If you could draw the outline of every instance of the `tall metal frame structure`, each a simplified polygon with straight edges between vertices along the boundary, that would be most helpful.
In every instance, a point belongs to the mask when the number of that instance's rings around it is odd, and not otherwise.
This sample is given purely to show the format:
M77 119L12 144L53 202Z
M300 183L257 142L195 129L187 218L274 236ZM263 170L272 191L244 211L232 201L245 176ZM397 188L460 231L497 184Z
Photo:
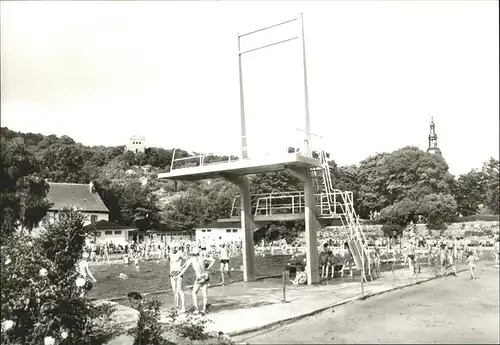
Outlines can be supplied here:
M305 120L305 130L303 131L305 135L304 141L305 145L304 150L304 156L312 157L311 141L312 137L310 129L309 100L307 77L306 55L304 31L303 14L299 13L297 17L283 22L242 34L237 33L238 47L239 84L240 95L241 139L241 158L244 159L248 158L248 145L246 127L245 98L244 95L243 76L242 59L243 55L257 51L262 49L296 40L300 40L300 53L302 65L304 90ZM296 36L289 37L280 41L275 42L242 51L241 48L241 38L249 36L253 34L294 22L297 22L298 26Z

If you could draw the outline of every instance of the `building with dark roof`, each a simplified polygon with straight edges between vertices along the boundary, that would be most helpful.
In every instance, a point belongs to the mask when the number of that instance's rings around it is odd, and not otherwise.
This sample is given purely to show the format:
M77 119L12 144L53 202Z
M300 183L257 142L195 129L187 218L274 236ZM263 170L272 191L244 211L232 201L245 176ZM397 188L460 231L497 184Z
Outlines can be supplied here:
M50 188L46 199L52 204L47 214L48 217L57 217L57 214L65 208L76 208L82 212L86 217L86 224L94 223L101 220L109 221L109 210L104 203L99 195L96 191L92 183L88 184L62 183L48 182Z

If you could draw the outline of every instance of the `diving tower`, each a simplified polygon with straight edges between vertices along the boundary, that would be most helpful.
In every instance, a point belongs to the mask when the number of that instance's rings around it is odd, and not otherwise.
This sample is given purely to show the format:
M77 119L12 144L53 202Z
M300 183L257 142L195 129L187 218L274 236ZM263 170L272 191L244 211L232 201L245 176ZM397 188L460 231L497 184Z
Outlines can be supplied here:
M243 34L238 34L238 46L241 138L241 150L222 161L212 162L210 158L214 154L203 154L187 157L176 157L174 151L169 172L157 174L159 179L194 181L216 178L223 178L237 186L240 192L233 204L230 218L219 222L232 221L240 217L243 233L243 271L244 281L255 280L255 263L253 233L257 223L263 224L278 220L304 220L306 239L306 269L308 285L319 283L318 243L316 231L322 222L335 219L340 221L349 234L351 249L357 265L361 263L363 276L365 280L365 266L370 276L368 248L354 209L352 192L346 192L334 189L330 169L325 150L318 150L320 156L314 157L312 147L312 138L316 140L320 137L312 133L310 128L309 107L303 17L300 13L296 18ZM304 129L297 129L300 133L299 151L291 152L285 146L281 152L268 155L253 155L247 144L247 137L242 64L242 55L294 40L299 41L304 91ZM277 171L287 171L300 179L304 187L303 191L251 196L248 175ZM240 44L241 38L286 24L296 24L296 35L280 41L243 51Z

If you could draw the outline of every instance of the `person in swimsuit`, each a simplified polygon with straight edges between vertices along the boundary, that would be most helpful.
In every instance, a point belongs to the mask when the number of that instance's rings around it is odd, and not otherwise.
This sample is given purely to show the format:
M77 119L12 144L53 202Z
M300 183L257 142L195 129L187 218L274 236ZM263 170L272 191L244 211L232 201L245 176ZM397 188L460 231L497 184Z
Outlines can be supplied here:
M353 271L352 267L353 259L352 253L347 240L345 243L344 241L344 248L340 251L342 269L341 270L341 275L342 279L344 276L344 272L346 265L349 265L349 269L350 273L349 277L352 278L353 276Z
M191 250L191 256L189 260L184 264L178 275L183 275L186 270L191 266L195 272L196 278L194 283L192 292L193 302L195 309L195 314L198 314L199 312L197 297L198 292L201 290L203 298L203 304L202 313L206 313L208 301L208 295L209 271L212 267L216 261L212 257L208 258L203 255L200 255L200 251L198 247L194 246Z
M475 280L476 279L475 270L476 272L476 267L475 262L479 260L479 259L476 254L471 251L468 252L468 258L467 256L466 262L468 265L470 271L471 279L471 280Z
M320 253L319 257L322 270L321 277L322 278L327 278L328 272L328 245L326 242L323 246L323 250Z
M179 313L185 313L185 295L183 290L182 283L183 275L178 273L181 271L183 258L182 254L178 250L177 246L174 246L171 253L169 254L168 258L170 269L170 279L173 292L174 296L174 303L177 309L179 306L179 300L180 302L180 308Z
M293 285L305 285L307 282L307 275L304 268L302 268L300 272L297 273L295 279L291 281Z
M406 250L407 254L409 269L411 274L414 275L416 274L415 265L415 249L414 240L412 239L408 242Z
M448 263L448 264L452 266L453 270L455 276L457 276L457 272L456 270L454 256L455 248L455 244L451 236L450 236L448 241L446 245L446 255Z
M93 242L91 242L91 250L90 261L94 262L95 260L96 262L96 244Z
M81 294L82 299L83 298L87 292L91 290L93 286L91 282L96 283L97 281L93 275L90 269L88 260L89 256L88 252L83 252L82 258L77 264L77 273L79 277L84 279L85 280L85 284L83 286L83 290ZM88 281L91 280L92 282Z
M219 251L220 257L220 269L222 281L222 285L225 285L224 272L228 272L227 273L229 280L230 284L231 282L231 276L229 268L229 251L225 244L223 243Z
M494 246L494 251L493 253L495 258L495 262L494 267L499 268L499 264L500 248L500 238L497 238L495 243Z
M376 243L374 251L374 258L373 262L374 266L374 270L375 274L379 277L381 276L381 270L380 272L381 264L381 255L380 248Z
M446 251L446 243L441 239L439 243L440 256L440 260L441 272L443 276L445 274L446 260L447 262Z
M331 267L331 278L334 278L335 268L335 264L336 260L335 256L332 251L328 251L327 265L327 269L326 276L328 276L328 268Z

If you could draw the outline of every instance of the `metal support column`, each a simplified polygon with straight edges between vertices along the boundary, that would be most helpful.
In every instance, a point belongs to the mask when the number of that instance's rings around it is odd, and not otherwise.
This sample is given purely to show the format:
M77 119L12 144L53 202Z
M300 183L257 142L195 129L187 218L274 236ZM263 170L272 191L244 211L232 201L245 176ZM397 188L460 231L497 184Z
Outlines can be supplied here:
M308 285L319 284L318 250L317 245L317 229L319 225L316 219L315 214L316 202L314 192L313 183L308 173L308 169L297 169L288 167L288 171L298 178L304 183L305 205L305 224L306 246L306 265L307 281Z
M303 14L301 13L297 16L300 24L299 35L301 43L301 53L303 69L304 98L305 114L305 127L306 137L305 154L310 157L312 157L312 145L311 141L312 139L310 125L309 100L308 90L307 75L306 53L304 31Z
M255 226L253 220L251 208L251 198L249 181L247 176L238 176L224 175L223 177L230 182L238 186L240 190L241 206L241 226L243 233L242 250L243 258L243 275L244 281L252 281L256 278L254 246L253 235Z

